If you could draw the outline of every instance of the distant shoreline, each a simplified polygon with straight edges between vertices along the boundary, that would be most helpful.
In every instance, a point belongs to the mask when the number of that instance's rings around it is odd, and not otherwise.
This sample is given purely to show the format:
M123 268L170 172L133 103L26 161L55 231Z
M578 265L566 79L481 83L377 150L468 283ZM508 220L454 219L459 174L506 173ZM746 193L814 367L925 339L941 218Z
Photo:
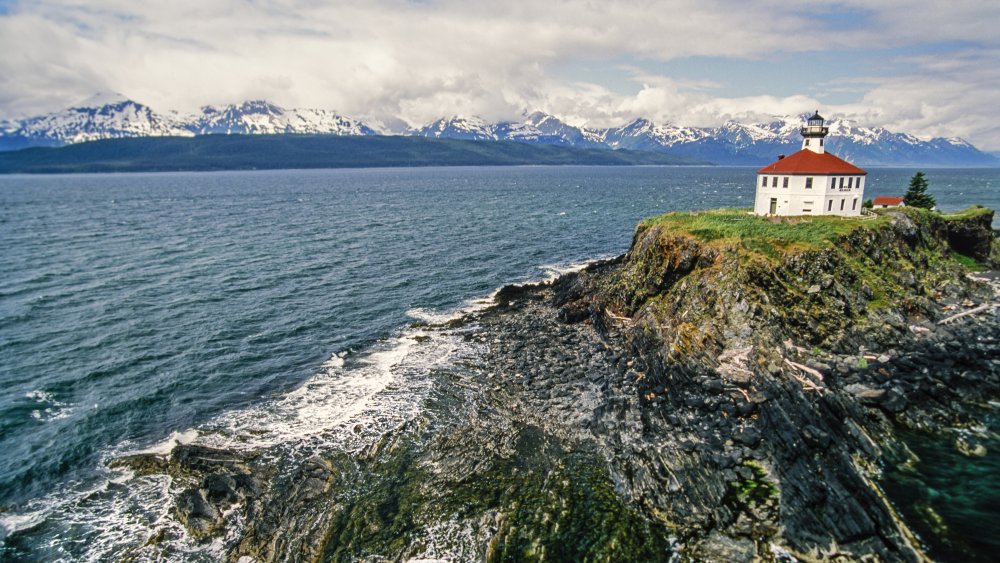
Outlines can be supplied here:
M242 171L292 169L398 168L442 166L508 166L569 165L630 166L634 165L711 166L709 162L657 152L625 150L584 149L545 145L532 145L508 141L481 141L391 136L273 135L209 135L196 137L154 137L101 140L55 148L32 148L9 152L0 152L0 174L58 174L115 172Z

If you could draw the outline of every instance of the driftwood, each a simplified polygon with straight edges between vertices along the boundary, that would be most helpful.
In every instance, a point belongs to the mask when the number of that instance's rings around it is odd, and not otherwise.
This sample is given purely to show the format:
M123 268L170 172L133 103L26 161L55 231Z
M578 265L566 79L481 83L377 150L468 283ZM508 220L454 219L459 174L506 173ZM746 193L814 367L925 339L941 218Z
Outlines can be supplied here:
M626 317L614 314L609 310L605 309L605 314L609 317L615 320L627 322L632 322L633 319Z
M825 390L811 381L792 372L791 374L793 378L800 382L804 389L809 390L820 391Z
M823 380L822 374L816 370L804 365L792 361L785 358L784 362L790 366L805 373L816 377L819 381ZM822 391L826 389L807 378L800 376L793 372L791 374L804 388L808 390Z
M823 377L822 373L814 369L804 365L792 361L787 359L783 359L787 364L816 378L821 381L823 381Z
M751 403L752 401L747 391L741 388L735 386L735 390L739 391L745 398L748 403Z
M948 323L964 317L977 314L999 306L998 304L985 304L980 306L948 317L938 322L939 325Z

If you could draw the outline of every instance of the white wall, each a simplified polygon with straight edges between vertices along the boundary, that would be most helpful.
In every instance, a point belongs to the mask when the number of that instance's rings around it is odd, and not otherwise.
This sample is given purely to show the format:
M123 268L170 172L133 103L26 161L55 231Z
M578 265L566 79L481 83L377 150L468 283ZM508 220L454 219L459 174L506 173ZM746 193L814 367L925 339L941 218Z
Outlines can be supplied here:
M754 212L759 215L769 215L771 198L777 198L776 215L832 215L855 216L860 215L863 200L864 176L845 176L844 191L840 189L840 176L833 176L836 180L835 187L830 188L831 176L778 175L778 187L772 187L774 175L759 175L755 178L757 182ZM847 190L847 178L854 178L851 189ZM768 177L766 188L761 186L762 177ZM813 179L811 188L806 188L806 182L809 177ZM788 187L783 187L785 178L788 178Z

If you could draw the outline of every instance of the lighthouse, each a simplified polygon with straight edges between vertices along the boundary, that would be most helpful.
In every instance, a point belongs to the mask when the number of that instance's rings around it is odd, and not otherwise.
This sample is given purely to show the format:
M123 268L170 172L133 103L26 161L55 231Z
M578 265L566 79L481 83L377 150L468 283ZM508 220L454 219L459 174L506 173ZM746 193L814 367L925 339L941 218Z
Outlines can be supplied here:
M829 215L856 216L861 214L866 171L826 151L825 142L829 129L824 119L817 110L799 130L803 138L801 150L787 157L781 156L774 162L758 170L754 211L757 215Z

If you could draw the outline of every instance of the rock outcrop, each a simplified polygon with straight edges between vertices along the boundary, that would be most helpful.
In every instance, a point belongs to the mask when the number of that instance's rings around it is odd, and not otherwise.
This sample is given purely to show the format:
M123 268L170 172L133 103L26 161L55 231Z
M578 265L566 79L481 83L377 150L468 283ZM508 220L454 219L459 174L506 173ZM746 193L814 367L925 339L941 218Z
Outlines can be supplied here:
M922 561L923 546L878 486L879 467L899 428L932 433L975 422L984 405L1000 396L1000 320L996 284L987 277L971 277L956 253L990 267L996 250L987 209L949 217L909 209L843 228L835 222L832 238L734 237L709 229L679 231L669 217L640 225L628 254L544 284L503 288L492 307L430 330L430 338L460 337L470 349L466 357L440 369L422 415L386 434L362 451L313 452L284 467L271 455L212 450L201 446L178 447L169 457L137 456L119 461L139 473L164 473L174 478L176 517L196 539L223 538L229 558L265 561L447 558L461 560L668 560L675 556L708 561ZM962 442L971 455L978 455L977 444Z

